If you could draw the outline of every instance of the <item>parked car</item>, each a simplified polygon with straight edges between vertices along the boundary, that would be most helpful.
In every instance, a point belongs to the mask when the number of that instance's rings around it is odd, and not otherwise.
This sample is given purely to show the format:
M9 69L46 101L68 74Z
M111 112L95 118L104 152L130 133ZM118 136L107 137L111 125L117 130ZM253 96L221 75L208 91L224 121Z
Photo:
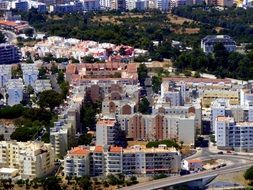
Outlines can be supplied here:
M216 154L225 154L221 151Z

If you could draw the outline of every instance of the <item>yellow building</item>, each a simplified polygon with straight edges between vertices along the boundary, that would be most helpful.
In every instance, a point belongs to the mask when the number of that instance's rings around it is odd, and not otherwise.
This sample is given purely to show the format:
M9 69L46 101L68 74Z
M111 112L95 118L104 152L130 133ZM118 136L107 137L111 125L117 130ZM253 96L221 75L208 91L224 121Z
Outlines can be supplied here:
M205 107L210 107L212 101L213 101L219 98L226 99L228 99L230 104L232 105L236 105L240 104L240 99L239 92L237 91L219 90L208 90L204 92L202 96L202 106Z
M30 141L26 142L8 141L0 141L0 166L3 168L11 168L18 169L19 175L24 179L31 179L35 178L42 177L48 174L53 171L55 157L54 150L51 145L41 142Z

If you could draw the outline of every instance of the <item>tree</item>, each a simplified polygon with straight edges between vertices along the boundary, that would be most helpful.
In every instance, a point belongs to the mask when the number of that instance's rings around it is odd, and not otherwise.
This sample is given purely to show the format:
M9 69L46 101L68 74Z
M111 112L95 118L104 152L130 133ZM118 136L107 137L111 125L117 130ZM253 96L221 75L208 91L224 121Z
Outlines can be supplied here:
M61 104L63 100L61 95L55 91L53 90L47 90L45 91L44 91L39 94L39 98L38 105L43 109L49 107L51 111L56 107L57 107Z
M161 144L164 144L168 146L166 147L172 147L179 148L179 146L175 141L171 140L163 140L161 141L151 141L146 144L147 149L148 148L157 147Z
M51 67L51 70L52 74L58 73L58 68L56 64L54 62Z
M62 189L59 183L60 182L60 178L58 178L54 176L50 177L47 177L43 184L43 187L48 190L62 190Z
M130 178L131 184L135 184L139 183L136 176L131 176Z
M90 177L88 176L85 176L81 177L78 181L79 186L84 190L92 190L92 185L91 187L92 184L90 180Z
M57 80L58 84L62 84L64 81L64 73L62 71L58 73L58 75Z
M180 141L181 148L182 146L183 148L184 141Z
M47 70L43 67L42 66L39 70L39 79L46 79L47 77L46 76Z
M250 185L252 183L253 179L253 166L250 167L250 168L245 171L244 176L245 179L250 181Z
M228 64L227 65L228 61L227 62L229 54L228 52L222 43L217 43L214 47L214 51L213 51L215 59L218 65L223 67L226 68L227 68Z
M33 94L34 92L34 90L32 86L30 84L29 86L28 84L27 89L28 94Z
M119 50L119 54L123 56L126 55L125 48L123 47L122 46Z
M0 43L2 43L6 42L6 39L3 33L1 31L0 34Z
M70 89L69 84L69 83L65 81L61 83L60 86L60 87L62 91L62 95L63 99L66 99L67 95L69 91L69 87Z
M32 140L33 137L38 131L36 127L35 128L31 127L27 127L23 126L25 127L20 127L16 128L14 132L11 134L10 138L13 140L22 141L20 142L25 142L31 140Z
M80 135L80 137L78 139L78 145L89 145L92 141L92 135L90 134L84 134Z
M33 37L34 31L34 29L32 28L27 28L24 30L24 34L29 37Z
M139 104L139 112L141 112L143 114L148 114L149 112L149 106L150 104L147 98L145 97L143 98L142 98Z
M84 63L92 63L96 62L95 58L91 55L88 55L82 58L82 59Z
M140 64L137 70L138 72L138 79L141 85L143 86L144 84L145 79L148 77L148 69L145 64Z
M157 76L153 76L152 79L152 88L155 93L159 93L159 92L161 88L162 79L161 78Z
M20 63L19 65L18 63L17 67L12 67L12 78L18 78L22 76L22 71Z

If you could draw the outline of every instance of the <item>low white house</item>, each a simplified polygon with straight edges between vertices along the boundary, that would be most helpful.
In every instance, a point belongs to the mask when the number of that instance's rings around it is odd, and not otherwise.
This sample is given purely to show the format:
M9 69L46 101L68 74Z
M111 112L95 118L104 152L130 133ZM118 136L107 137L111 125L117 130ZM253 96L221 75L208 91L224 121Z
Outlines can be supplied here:
M189 171L199 171L203 169L203 164L201 160L197 159L192 159L194 160L182 160L181 165L181 169Z

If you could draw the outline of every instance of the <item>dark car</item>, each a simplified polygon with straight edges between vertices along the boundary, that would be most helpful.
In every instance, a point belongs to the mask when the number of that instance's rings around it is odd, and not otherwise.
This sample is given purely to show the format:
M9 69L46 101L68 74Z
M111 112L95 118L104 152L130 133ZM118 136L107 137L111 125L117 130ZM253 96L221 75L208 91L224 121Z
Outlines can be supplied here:
M181 176L190 174L190 171L186 170L181 170L180 173Z
M221 151L216 154L223 154L223 152Z

